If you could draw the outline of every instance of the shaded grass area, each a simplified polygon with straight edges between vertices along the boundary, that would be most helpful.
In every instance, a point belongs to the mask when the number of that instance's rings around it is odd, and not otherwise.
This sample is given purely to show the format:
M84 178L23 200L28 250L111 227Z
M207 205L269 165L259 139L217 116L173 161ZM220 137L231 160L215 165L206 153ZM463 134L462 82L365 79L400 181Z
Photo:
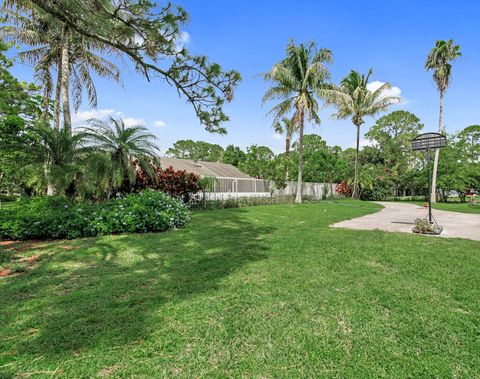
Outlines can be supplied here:
M432 204L432 208L435 209L449 211L459 212L463 213L480 214L480 200L479 200L476 207L471 206L470 202L463 203L459 202L454 202L440 203L440 202ZM408 201L401 201L404 203L408 203L415 204L423 206L424 204L428 204L428 202Z
M0 377L110 377L115 378L188 377L290 377L364 378L475 377L480 375L479 331L480 317L480 243L466 240L429 238L424 236L327 228L332 223L374 212L379 206L369 203L348 201L339 203L323 202L298 206L282 205L194 213L192 222L184 229L158 234L126 235L25 245L3 246L3 253L10 251L6 264L16 256L38 256L34 267L17 276L0 278Z
M480 214L480 201L478 201L476 207L472 207L469 203L462 203L458 202L454 203L455 202L449 203L437 203L431 205L435 209L450 211L460 212L465 213Z

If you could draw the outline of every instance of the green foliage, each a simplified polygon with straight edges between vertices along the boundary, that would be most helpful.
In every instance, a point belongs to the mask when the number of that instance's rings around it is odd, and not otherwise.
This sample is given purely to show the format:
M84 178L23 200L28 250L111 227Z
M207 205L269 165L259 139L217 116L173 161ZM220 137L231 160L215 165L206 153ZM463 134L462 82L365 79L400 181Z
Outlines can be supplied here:
M63 197L58 196L34 198L17 202L8 208L0 208L0 238L25 240L30 239L51 239L64 238L68 239L106 234L161 231L185 225L189 218L187 208L180 202L161 192L146 191L138 194L130 194L122 198L114 199L102 204L94 204L85 202L75 203Z
M424 126L414 114L401 110L392 112L387 115L382 117L376 121L375 125L371 127L365 136L375 147L381 154L383 162L391 169L398 169L402 171L406 170L415 157L411 150L411 140L418 135Z
M271 85L264 95L263 103L275 100L280 102L268 112L274 116L274 127L278 129L279 122L293 112L291 131L298 130L298 166L297 181L302 182L303 166L303 140L305 120L314 124L320 125L318 97L321 92L330 87L328 83L330 76L327 65L333 62L332 52L328 49L318 49L315 43L295 45L292 39L286 49L286 56L281 62L276 64L264 77ZM301 185L297 185L296 202L301 203L302 199Z
M386 199L388 195L388 191L384 188L380 187L381 188L375 188L375 187L371 189L369 188L363 188L360 193L360 198L361 200L372 201L379 201L386 200Z
M245 161L246 157L245 153L240 147L232 145L228 145L225 150L222 161L227 164L231 164L236 167L238 167L241 163Z
M82 204L77 207L70 201L63 197L41 197L17 202L11 207L4 209L0 209L0 237L3 239L15 239L24 240L29 239L72 238L76 238L84 236L91 236L96 234L90 225L94 207L88 204Z
M175 158L185 159L189 159L213 162L221 162L224 154L224 150L221 146L217 144L213 144L206 142L202 141L184 140L180 140L175 142L173 146L166 151L166 154Z
M360 127L365 121L365 117L376 115L387 110L393 104L398 103L402 100L398 97L387 95L386 93L391 87L390 83L384 83L378 88L374 90L368 90L369 79L374 70L370 69L366 76L352 69L347 76L343 78L339 86L332 86L326 89L322 92L326 105L333 105L337 108L337 112L333 116L338 119L342 119L351 118L352 122L356 127L356 144L355 167L352 196L358 199L360 187L360 164L359 160L360 144Z
M9 46L0 39L0 119L6 116L19 116L31 122L35 116L38 116L41 112L42 97L38 93L38 87L34 85L23 82L19 82L9 71L13 64L11 60L7 58L4 52L8 50Z
M457 134L448 136L448 142L446 147L442 149L438 169L438 173L437 186L441 201L448 201L447 193L452 190L457 191L463 203L466 199L466 192L471 189L480 189L480 163L475 157L477 146L472 146L470 138L475 142L474 130L467 128Z
M132 233L137 232L154 232L163 231L178 227L184 226L189 219L188 209L183 203L159 191L145 191L138 194L129 194L122 198L112 200L103 205L98 213L94 217L92 221L92 227L100 234Z
M440 93L443 94L449 86L452 70L452 62L461 56L460 46L454 44L454 40L451 39L447 41L443 40L437 40L434 48L431 49L427 57L425 64L425 70L434 70L433 78Z
M209 62L205 56L191 55L184 46L179 46L181 39L184 25L188 19L188 15L183 8L167 4L159 5L150 1L132 2L118 2L107 0L92 2L88 0L71 1L65 0L53 2L49 0L40 0L33 2L26 2L22 0L8 0L5 5L10 9L20 11L25 18L32 18L35 14L59 22L69 34L77 34L91 43L105 45L110 51L110 55L117 55L129 59L146 79L159 78L171 85L191 104L199 120L208 131L223 133L227 131L220 125L229 119L223 109L224 103L232 100L235 87L241 78L237 71L223 71L218 64ZM88 17L84 16L88 9Z
M275 156L272 150L265 146L259 146L254 144L248 147L244 162L239 165L239 169L249 175L253 177L258 178L268 179L270 172L270 163L274 160Z
M104 153L104 159L100 160L95 165L96 176L100 177L103 188L103 193L109 195L116 193L128 193L133 189L136 179L136 172L135 168L137 164L143 169L146 175L153 176L155 175L151 162L156 163L159 167L158 156L158 148L155 143L157 136L147 132L147 128L140 126L135 126L127 127L122 119L115 119L111 117L106 121L95 119L89 121L89 126L81 128L89 147L97 151ZM136 165L131 164L135 161Z

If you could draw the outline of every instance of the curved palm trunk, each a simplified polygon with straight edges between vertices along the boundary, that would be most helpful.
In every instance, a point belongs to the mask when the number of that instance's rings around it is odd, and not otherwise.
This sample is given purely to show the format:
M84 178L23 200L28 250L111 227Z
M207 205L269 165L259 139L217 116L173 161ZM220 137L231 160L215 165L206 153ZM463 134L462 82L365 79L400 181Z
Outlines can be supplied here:
M356 139L356 144L355 165L354 183L353 187L352 198L357 199L358 199L360 195L359 184L359 154L360 134L360 124L356 125L357 130Z
M290 151L291 137L288 133L286 136L285 154L286 159L288 160L290 157Z
M303 162L303 144L304 122L304 118L303 109L297 110L298 114L299 129L298 150L299 158L298 169L298 173L297 186L295 202L298 203L302 203L302 184Z
M57 68L57 79L56 86L55 95L54 116L53 114L54 120L54 129L59 130L60 126L60 105L61 89L62 67L62 58L60 55L59 60L59 62Z
M432 176L431 199L431 203L436 203L437 199L436 193L437 193L436 189L437 175L439 156L440 151L438 148L435 152L433 171ZM440 93L439 117L439 127L438 132L442 134L443 128L442 124L443 106L443 98L444 94L442 90Z
M70 32L65 27L64 34L62 43L61 56L61 82L62 104L64 124L62 126L71 132L71 117L69 95L69 78L70 74L69 55L69 44Z
M51 89L50 84L48 89L47 87L44 92L44 101L43 118L43 122L46 127L49 123L49 105L50 101Z
M291 135L289 134L286 135L285 155L287 162L290 160L290 153ZM289 179L289 167L287 164L286 171L286 180L288 183Z

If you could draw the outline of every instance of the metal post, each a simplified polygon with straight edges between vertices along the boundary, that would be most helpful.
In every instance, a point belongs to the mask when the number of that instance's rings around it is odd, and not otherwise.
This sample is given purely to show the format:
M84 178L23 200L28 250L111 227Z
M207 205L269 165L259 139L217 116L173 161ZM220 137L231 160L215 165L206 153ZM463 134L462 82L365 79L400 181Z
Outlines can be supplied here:
M427 158L427 166L428 186L428 193L429 213L429 223L432 223L432 212L431 193L431 185L430 166L430 152L429 148L426 152Z

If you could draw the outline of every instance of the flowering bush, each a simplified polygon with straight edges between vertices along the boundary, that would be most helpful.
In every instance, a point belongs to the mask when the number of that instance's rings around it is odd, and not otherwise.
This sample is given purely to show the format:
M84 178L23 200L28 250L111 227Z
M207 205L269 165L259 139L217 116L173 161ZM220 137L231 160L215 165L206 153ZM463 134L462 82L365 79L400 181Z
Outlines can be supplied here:
M163 170L154 164L151 164L151 168L154 175L150 175L135 162L136 182L135 186L136 190L142 190L147 188L152 189L157 189L177 198L181 199L184 203L188 203L196 193L198 193L202 188L200 177L194 173L188 172L185 170L176 170L171 166L170 166Z
M96 212L93 216L91 224L98 234L111 234L127 232L140 232L163 231L182 226L189 220L189 215L187 207L179 201L160 191L146 191L135 194L130 194L122 198L111 201L107 203Z
M170 166L162 171L158 178L159 182L159 189L174 197L182 199L184 203L188 203L192 197L202 189L200 182L200 177L194 173L190 173L185 170L175 170Z
M348 184L347 180L343 180L340 184L336 186L336 192L346 197L350 197L352 193L352 189L351 188Z
M64 238L68 239L108 234L131 232L148 232L163 231L184 225L190 219L187 207L180 201L158 191L146 191L136 194L132 194L100 204L82 203L74 203L62 197L48 197L36 198L26 201L17 202L14 206L0 210L0 238L25 240L30 239Z

